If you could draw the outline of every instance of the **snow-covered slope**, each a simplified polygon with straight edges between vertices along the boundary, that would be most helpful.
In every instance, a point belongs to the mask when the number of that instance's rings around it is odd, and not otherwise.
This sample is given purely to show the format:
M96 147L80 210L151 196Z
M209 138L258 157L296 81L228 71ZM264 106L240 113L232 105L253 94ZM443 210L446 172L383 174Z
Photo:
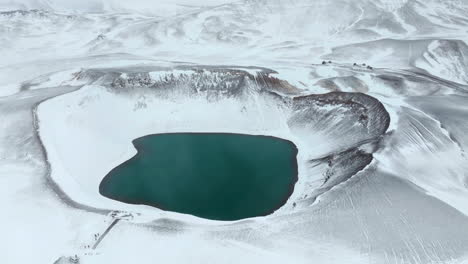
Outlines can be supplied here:
M136 1L96 0L76 1L54 0L0 0L0 176L0 203L7 215L0 220L0 229L5 237L0 244L6 253L1 263L67 263L75 253L82 263L130 263L135 262L192 263L464 263L468 260L468 136L468 32L468 1L416 0L284 0ZM144 206L125 204L102 197L98 191L99 182L113 167L135 154L131 140L148 134L183 131L224 132L270 135L292 140L298 148L299 181L287 203L271 215L233 222L218 222ZM109 226L109 232L92 248L97 239Z
M294 197L302 197L314 190L315 186L304 187L303 181L320 183L324 173L307 174L307 161L333 155L340 156L342 152L368 144L376 144L388 127L389 117L382 104L371 97L360 94L347 94L335 93L300 96L287 82L279 81L266 69L178 67L174 69L140 68L117 70L102 69L90 70L76 74L77 81L87 79L88 85L76 92L47 101L38 107L39 126L42 141L47 150L52 169L52 177L72 200L92 207L122 209L122 204L114 204L99 194L97 188L103 177L114 167L134 155L136 151L130 143L133 139L145 134L175 132L232 132L250 134L270 135L288 139L296 143L299 149L300 167L301 176ZM298 202L296 198L289 203ZM150 209L152 213L158 210ZM335 176L328 174L328 178Z
M218 61L227 58L232 62L237 58L254 62L267 60L271 61L287 59L297 61L312 61L321 55L326 54L330 47L387 38L404 40L403 45L406 41L441 34L445 36L465 38L467 21L461 15L468 10L466 3L461 2L453 9L453 4L432 0L424 3L416 1L373 1L361 0L357 1L341 0L332 2L326 1L284 0L262 1L256 0L234 2L205 7L196 7L179 10L176 15L167 17L156 14L152 15L137 13L105 13L95 6L111 5L116 3L92 1L88 7L102 12L91 14L82 12L67 14L60 9L46 8L41 11L5 11L0 14L3 43L11 48L2 52L2 56L8 56L11 60L20 55L24 61L24 52L36 51L36 57L52 56L50 46L54 46L55 57L102 52L119 52L147 54L158 57L172 58L183 61ZM384 56L388 54L387 49L400 49L398 45L391 45L374 54ZM167 2L156 6L163 10ZM48 6L55 6L52 1Z

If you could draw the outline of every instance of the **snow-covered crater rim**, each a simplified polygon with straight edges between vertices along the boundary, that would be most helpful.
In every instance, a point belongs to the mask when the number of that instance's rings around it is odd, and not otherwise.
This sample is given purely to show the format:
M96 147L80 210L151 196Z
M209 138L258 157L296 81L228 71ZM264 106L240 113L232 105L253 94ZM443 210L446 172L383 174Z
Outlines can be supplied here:
M291 141L298 149L298 181L295 190L286 204L270 216L275 216L290 212L294 205L309 192L308 188L318 188L323 175L310 175L318 172L310 169L308 163L311 157L322 157L365 140L373 139L383 134L388 126L388 115L382 105L377 100L363 94L341 93L301 96L282 95L297 91L284 81L275 79L266 83L268 73L260 79L250 73L234 72L246 80L233 84L231 70L217 76L219 70L209 77L192 72L188 74L184 73L182 78L174 78L175 73L156 74L152 71L134 71L119 72L115 70L86 71L76 76L90 84L77 91L49 100L39 105L37 111L39 130L51 167L51 177L71 200L83 205L111 210L123 210L140 212L152 220L162 216L193 221L207 221L195 217L157 210L151 207L125 204L102 197L98 191L99 184L108 171L136 154L136 150L130 142L139 137L149 134L179 132L215 132L272 136ZM134 78L131 86L115 87L115 80ZM183 92L161 97L159 91L168 91L168 95L175 89L163 89L172 86ZM210 91L215 91L216 100L209 100ZM148 76L152 79L148 82L139 82ZM154 83L155 76L165 76ZM333 131L336 126L344 131ZM218 91L229 91L227 95ZM207 89L193 89L201 86Z

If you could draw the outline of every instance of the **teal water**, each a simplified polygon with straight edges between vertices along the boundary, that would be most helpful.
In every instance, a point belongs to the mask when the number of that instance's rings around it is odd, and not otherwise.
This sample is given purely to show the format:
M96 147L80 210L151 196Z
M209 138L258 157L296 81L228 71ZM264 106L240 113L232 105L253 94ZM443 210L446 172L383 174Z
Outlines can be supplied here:
M158 134L145 136L132 141L138 152L134 157L111 170L100 183L99 190L103 196L126 203L150 205L165 210L194 215L203 218L218 220L235 220L257 216L263 216L271 213L283 205L291 194L297 179L297 149L292 142L274 137L216 133L176 133L174 134Z

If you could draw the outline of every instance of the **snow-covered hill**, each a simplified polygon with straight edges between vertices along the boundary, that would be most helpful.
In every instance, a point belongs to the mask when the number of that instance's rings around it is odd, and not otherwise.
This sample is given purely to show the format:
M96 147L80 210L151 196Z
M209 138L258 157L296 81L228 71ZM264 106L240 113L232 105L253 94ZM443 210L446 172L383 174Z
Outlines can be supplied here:
M196 263L466 263L468 259L468 136L468 18L468 1L416 0L284 0L136 1L96 0L76 1L54 0L0 0L0 184L0 203L6 214L0 221L0 229L4 235L0 248L6 249L1 263L67 263L75 253L82 263L129 263L133 262ZM136 153L130 141L148 134L185 131L224 132L271 135L291 140L298 148L298 183L287 203L271 215L232 222L218 222L144 206L125 204L102 197L98 191L99 183L108 171ZM101 234L111 226L93 250L97 232Z

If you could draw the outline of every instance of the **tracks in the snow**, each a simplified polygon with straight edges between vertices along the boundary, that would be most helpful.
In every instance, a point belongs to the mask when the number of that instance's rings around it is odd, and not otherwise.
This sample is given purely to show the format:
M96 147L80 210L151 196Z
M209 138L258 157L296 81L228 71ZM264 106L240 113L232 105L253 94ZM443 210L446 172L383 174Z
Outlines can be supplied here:
M92 249L95 250L97 247L105 237L110 231L121 219L117 218L112 221L112 222L102 234L98 239L94 245L93 245Z

